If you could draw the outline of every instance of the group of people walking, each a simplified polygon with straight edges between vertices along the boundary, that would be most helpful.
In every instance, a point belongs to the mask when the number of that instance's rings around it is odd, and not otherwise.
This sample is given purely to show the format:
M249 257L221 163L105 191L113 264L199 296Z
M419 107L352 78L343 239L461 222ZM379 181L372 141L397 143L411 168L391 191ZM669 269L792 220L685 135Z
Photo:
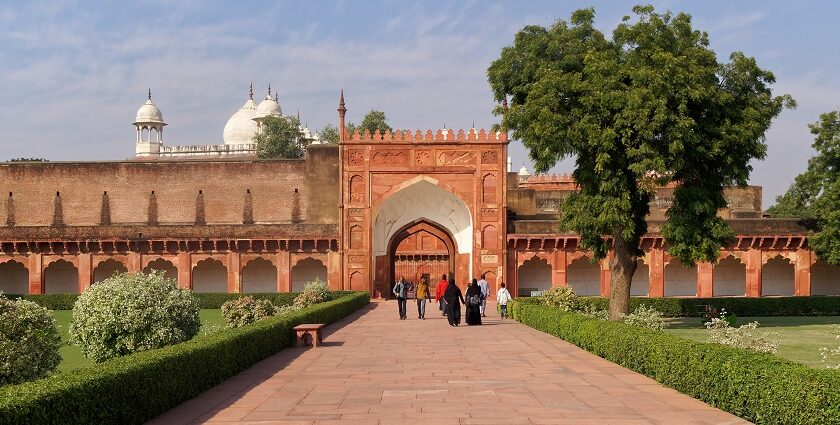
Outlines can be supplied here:
M461 322L461 304L465 305L466 312L465 319L467 325L482 325L481 317L486 317L486 303L489 292L489 286L483 273L478 280L474 278L468 283L465 293L455 284L455 280L444 274L436 287L435 298L443 315L447 317L450 326L459 326ZM397 298L400 317L404 321L407 317L407 299L416 299L419 320L425 320L425 310L427 302L431 302L431 295L426 276L422 277L420 282L415 286L400 276L393 289L393 294ZM507 304L512 298L504 283L501 283L496 298L501 310L501 316L504 320L507 316Z

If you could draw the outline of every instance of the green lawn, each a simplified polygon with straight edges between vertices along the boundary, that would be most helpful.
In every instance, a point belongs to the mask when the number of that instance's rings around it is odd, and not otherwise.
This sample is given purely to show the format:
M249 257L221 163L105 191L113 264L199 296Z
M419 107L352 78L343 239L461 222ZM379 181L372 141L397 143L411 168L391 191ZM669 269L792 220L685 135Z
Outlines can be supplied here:
M832 325L840 323L840 316L827 316L811 317L791 316L789 317L739 317L736 326L755 321L759 322L759 330L763 329L778 333L779 345L777 355L784 358L818 368L824 367L819 351L820 347L837 347L840 342L835 336ZM674 318L667 319L670 325L667 332L693 340L704 342L708 341L708 332L701 323L699 318Z
M60 371L76 369L89 366L95 363L83 356L79 347L72 345L65 345L60 350L62 361L59 366ZM220 309L208 309L200 311L200 317L202 325L199 335L223 328L224 324ZM58 329L63 341L67 341L69 337L69 327L72 319L70 310L54 310L53 313L57 323Z

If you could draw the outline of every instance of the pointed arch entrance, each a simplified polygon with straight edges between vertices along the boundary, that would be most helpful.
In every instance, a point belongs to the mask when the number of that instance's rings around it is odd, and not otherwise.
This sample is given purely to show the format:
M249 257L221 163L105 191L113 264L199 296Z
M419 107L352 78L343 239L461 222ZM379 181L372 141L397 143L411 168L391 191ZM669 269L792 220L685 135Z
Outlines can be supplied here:
M455 255L457 251L453 236L445 228L427 219L419 219L414 222L406 224L393 235L389 244L389 282L395 282L401 275L409 282L417 283L424 275L428 280L432 294L436 289L437 284L442 275L453 276L455 269Z

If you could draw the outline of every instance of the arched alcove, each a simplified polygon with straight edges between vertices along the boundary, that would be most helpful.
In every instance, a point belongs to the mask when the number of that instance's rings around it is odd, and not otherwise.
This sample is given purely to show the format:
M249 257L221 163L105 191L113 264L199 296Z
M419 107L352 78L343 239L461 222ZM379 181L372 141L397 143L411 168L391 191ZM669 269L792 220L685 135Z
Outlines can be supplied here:
M840 267L830 265L823 260L819 260L811 266L811 295L840 295Z
M630 293L631 296L649 296L649 268L642 259L637 259L637 267L632 278Z
M273 292L277 291L278 272L276 267L271 261L261 258L257 258L248 262L242 269L242 275L241 292L248 293Z
M49 264L45 269L43 275L45 293L55 293L74 294L79 293L78 282L78 270L73 264L65 260L58 260Z
M368 285L364 281L363 276L361 272L356 271L356 272L351 273L350 278L350 290L355 291L368 291Z
M530 296L532 291L544 291L552 288L552 267L546 260L538 257L534 257L527 260L519 266L517 276L520 296Z
M482 244L481 242L482 249L498 249L498 234L497 229L495 225L490 224L483 227L482 232Z
M673 259L664 267L664 296L669 297L696 297L697 293L698 277L696 267L686 267L678 259Z
M127 269L123 263L113 259L108 259L101 262L93 269L93 283L97 283L111 277L117 273L123 273L127 272Z
M739 259L731 255L720 260L714 267L713 272L713 294L715 297L726 296L746 296L746 265Z
M768 260L762 267L761 277L762 279L761 296L791 296L795 294L794 273L795 273L794 266L788 259L781 256L777 256Z
M566 268L568 287L569 285L578 296L596 296L600 295L600 268L598 264L593 264L588 257L581 257L571 262Z
M178 271L175 265L170 261L162 258L158 258L151 262L143 269L143 273L148 274L154 271L158 271L163 272L164 277L167 279L171 279L177 281L178 277Z
M27 268L22 263L15 261L8 261L4 263L0 263L0 290L5 294L25 295L28 294L29 273Z
M227 269L221 261L212 258L208 258L198 262L193 269L192 276L192 291L200 293L227 293Z
M298 292L303 291L306 283L319 279L323 282L328 282L327 268L320 259L306 258L297 262L297 263L291 270L292 292Z

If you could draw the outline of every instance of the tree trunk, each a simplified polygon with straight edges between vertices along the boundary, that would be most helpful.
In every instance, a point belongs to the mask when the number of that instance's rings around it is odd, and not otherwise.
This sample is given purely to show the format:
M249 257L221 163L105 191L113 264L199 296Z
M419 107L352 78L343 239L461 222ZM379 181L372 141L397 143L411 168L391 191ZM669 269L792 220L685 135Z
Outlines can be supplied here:
M616 321L621 320L621 316L629 313L630 290L631 282L637 266L637 259L633 252L626 241L619 237L614 237L614 256L610 262L611 272L609 308L609 319Z

